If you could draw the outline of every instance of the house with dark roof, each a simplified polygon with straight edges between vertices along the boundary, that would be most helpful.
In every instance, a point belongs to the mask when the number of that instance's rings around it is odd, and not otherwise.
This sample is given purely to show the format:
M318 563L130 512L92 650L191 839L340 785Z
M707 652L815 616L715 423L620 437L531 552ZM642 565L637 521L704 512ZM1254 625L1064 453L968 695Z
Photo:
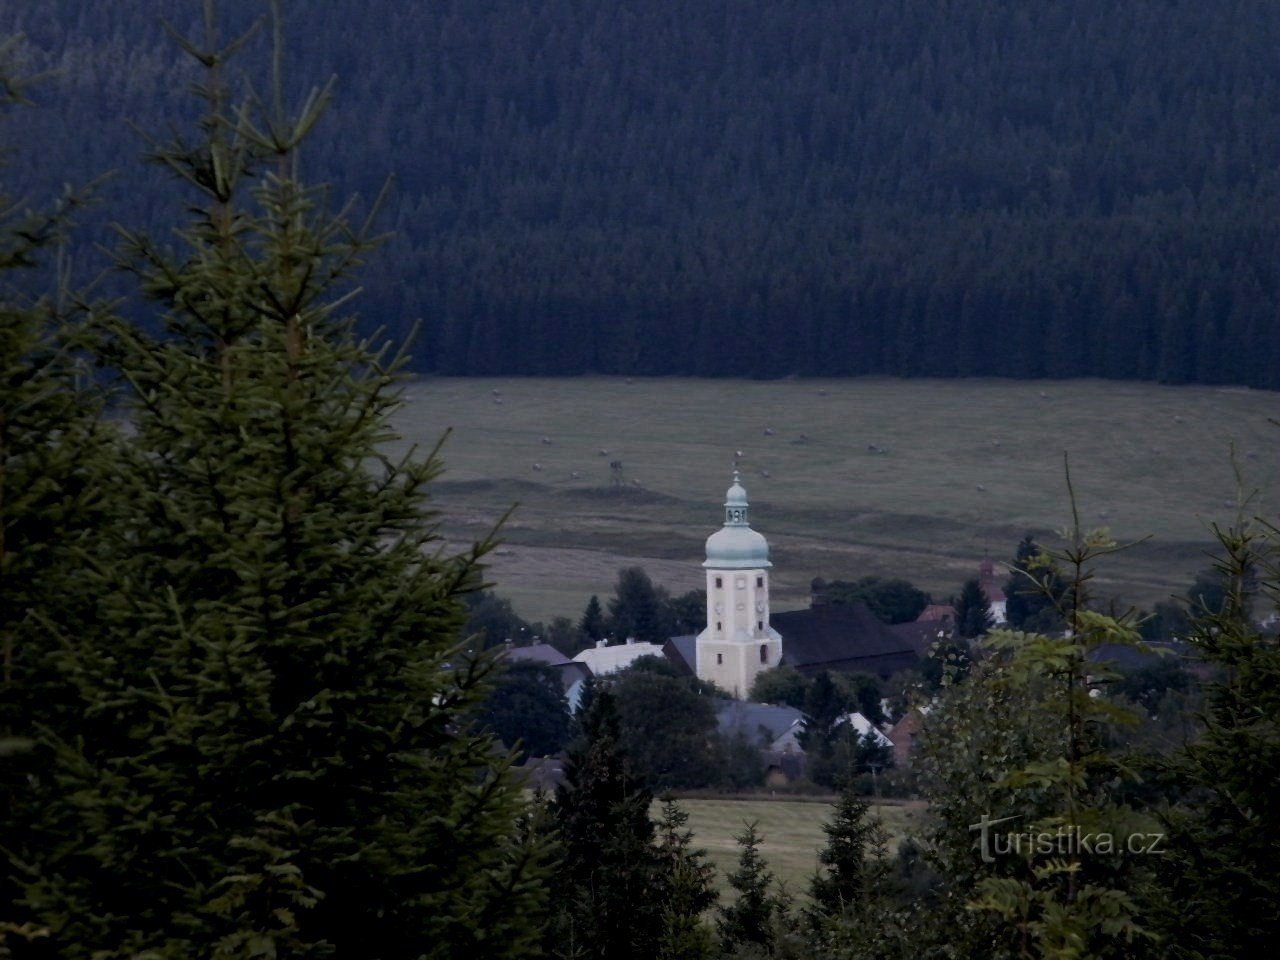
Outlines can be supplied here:
M765 782L773 787L801 779L805 770L805 755L797 740L797 733L803 729L803 718L800 711L790 706L766 704L739 700L717 700L715 705L718 728L721 735L730 736L741 735L749 742L758 746L765 771Z
M773 625L784 638L782 662L809 676L828 670L844 672L867 672L886 678L897 671L914 665L921 653L925 632L912 623L908 631L897 631L878 620L864 602L852 604L826 604L801 610L773 614Z
M792 730L802 718L801 711L789 706L768 704L737 700L721 699L714 702L719 733L726 736L742 735L751 743L761 746L769 746Z

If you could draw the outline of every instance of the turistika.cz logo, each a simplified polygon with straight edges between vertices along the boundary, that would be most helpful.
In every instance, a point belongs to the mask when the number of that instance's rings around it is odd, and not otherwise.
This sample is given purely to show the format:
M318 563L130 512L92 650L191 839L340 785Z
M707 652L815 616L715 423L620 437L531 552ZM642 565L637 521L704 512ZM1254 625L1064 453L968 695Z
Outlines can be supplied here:
M1076 825L1065 825L1053 830L1032 831L998 830L992 828L1019 820L1022 815L1016 815L993 819L984 813L979 822L969 826L969 831L979 833L979 849L983 863L994 863L998 856L1018 855L1059 856L1111 856L1125 854L1143 855L1162 854L1164 850L1165 834L1161 832L1119 834L1107 831L1087 831Z

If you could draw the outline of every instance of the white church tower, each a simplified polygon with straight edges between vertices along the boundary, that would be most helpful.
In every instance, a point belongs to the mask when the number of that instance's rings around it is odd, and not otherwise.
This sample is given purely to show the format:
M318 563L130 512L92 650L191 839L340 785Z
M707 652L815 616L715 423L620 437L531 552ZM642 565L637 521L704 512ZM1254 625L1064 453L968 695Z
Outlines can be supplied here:
M709 680L739 699L746 699L756 674L778 665L782 655L782 637L770 626L768 545L764 537L749 527L747 495L735 470L733 484L726 494L724 526L706 540L707 627L696 637L696 672L699 679Z

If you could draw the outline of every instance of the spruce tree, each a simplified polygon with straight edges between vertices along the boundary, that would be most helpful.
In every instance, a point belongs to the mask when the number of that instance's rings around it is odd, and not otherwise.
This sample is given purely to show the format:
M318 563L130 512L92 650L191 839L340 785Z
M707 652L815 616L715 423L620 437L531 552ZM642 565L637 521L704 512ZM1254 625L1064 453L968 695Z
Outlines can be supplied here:
M846 689L834 679L830 671L822 671L810 684L805 695L804 726L797 738L805 751L808 775L813 782L829 787L833 786L839 771L834 768L833 759L843 720L851 709L850 698Z
M611 627L619 638L633 637L642 642L664 643L674 632L674 623L666 590L654 584L642 567L629 567L619 571L614 598L609 601L609 619Z
M325 193L298 180L299 147L323 113L328 91L315 92L292 118L283 107L278 10L274 86L269 98L233 106L225 79L228 58L249 41L218 42L213 2L205 2L206 38L178 40L205 71L199 131L153 144L154 159L183 183L192 215L173 250L127 231L122 261L158 309L156 337L139 327L116 324L111 352L129 388L130 440L116 484L129 504L113 526L116 555L98 570L99 624L66 640L59 664L75 684L84 727L47 735L59 758L55 776L39 785L41 816L29 825L24 855L33 869L22 897L61 957L519 957L536 953L545 889L540 842L520 825L524 804L491 740L470 725L492 662L456 646L464 614L459 596L479 583L480 546L460 557L443 554L425 498L440 465L434 455L387 459L388 417L397 406L399 358L358 339L346 308L347 278L374 244L369 228L327 212Z
M67 679L56 660L64 638L81 634L94 615L93 597L86 592L80 554L91 550L110 498L103 480L113 453L112 432L100 421L102 399L85 372L89 316L54 276L49 262L88 191L69 192L57 202L34 210L0 195L0 905L0 949L41 929L20 901L22 888L31 877L24 851L31 839L25 824L39 814L38 787L48 779L53 746L39 736L44 729L75 730L82 722ZM8 122L10 109L27 105L24 94L33 80L12 63L13 41L0 44L0 110Z
M810 884L811 904L805 912L813 955L841 960L878 960L901 955L910 956L907 916L896 902L895 891L891 889L891 869L887 853L888 836L879 817L873 814L869 803L854 793L851 784L846 783L838 798L832 820L823 826L828 842L819 855L820 866Z
M717 926L723 951L730 956L741 946L755 945L766 949L774 942L774 922L779 907L773 891L774 878L759 850L762 840L755 822L749 822L735 838L740 847L738 868L726 878L736 894L736 900L721 908Z
M1019 542L1009 578L1003 588L1007 598L1005 614L1010 627L1029 631L1052 632L1062 629L1063 624L1056 608L1068 586L1066 580L1058 566L1029 533Z
M819 853L820 868L811 881L810 896L813 904L812 911L815 916L837 915L875 897L888 872L886 855L887 835L879 818L872 813L870 804L854 792L850 783L846 781L837 799L833 819L822 826L828 842Z
M632 772L620 742L619 720L614 695L608 686L598 686L578 715L582 736L570 747L564 768L564 782L557 790L552 807L563 852L555 882L559 907L548 931L547 950L555 957L601 960L649 960L655 954L663 926L662 871L655 843L655 826L648 813L653 797L641 778Z
M587 640L593 643L605 636L605 625L604 614L598 596L593 594L588 601L579 625L579 630Z
M959 595L953 602L957 636L968 638L975 638L984 635L995 623L990 611L990 603L978 580L974 578L966 581Z
M1158 859L1161 885L1154 910L1174 957L1195 959L1268 955L1280 936L1280 878L1275 867L1280 861L1280 648L1274 630L1260 630L1249 617L1250 604L1266 598L1273 609L1280 592L1280 533L1274 525L1244 520L1229 528L1215 530L1222 548L1215 570L1224 589L1220 604L1201 606L1189 636L1204 663L1217 669L1207 686L1203 733L1186 747L1171 769L1189 800L1173 806L1163 817L1168 836L1165 856Z
M707 860L705 850L693 847L693 833L687 829L688 813L681 809L673 797L663 797L661 819L658 825L658 855L660 869L664 882L662 929L656 956L660 960L700 960L714 956L714 942L710 930L703 920L703 914L716 903L718 896L713 886L714 868Z

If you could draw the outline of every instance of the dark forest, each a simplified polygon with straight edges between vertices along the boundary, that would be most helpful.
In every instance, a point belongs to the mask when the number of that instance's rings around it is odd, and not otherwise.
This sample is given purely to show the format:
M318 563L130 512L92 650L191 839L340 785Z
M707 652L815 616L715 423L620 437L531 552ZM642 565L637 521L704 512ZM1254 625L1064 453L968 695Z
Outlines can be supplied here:
M362 322L401 338L421 319L413 366L423 372L470 375L611 373L773 377L807 375L1097 377L1280 387L1280 58L1280 5L1264 0L998 0L865 2L750 0L439 0L296 0L288 4L291 73L303 88L336 75L334 106L308 144L304 175L372 199L394 178L380 220L391 237L363 275ZM0 19L0 32L24 34L28 68L55 71L2 139L13 148L19 196L32 204L112 170L75 238L71 260L82 275L105 269L110 222L160 230L171 202L160 173L135 162L148 146L134 129L163 130L195 75L158 20L166 14L184 31L196 21L198 4L176 0L88 4L74 0L9 0ZM264 5L240 0L222 5L229 24Z

